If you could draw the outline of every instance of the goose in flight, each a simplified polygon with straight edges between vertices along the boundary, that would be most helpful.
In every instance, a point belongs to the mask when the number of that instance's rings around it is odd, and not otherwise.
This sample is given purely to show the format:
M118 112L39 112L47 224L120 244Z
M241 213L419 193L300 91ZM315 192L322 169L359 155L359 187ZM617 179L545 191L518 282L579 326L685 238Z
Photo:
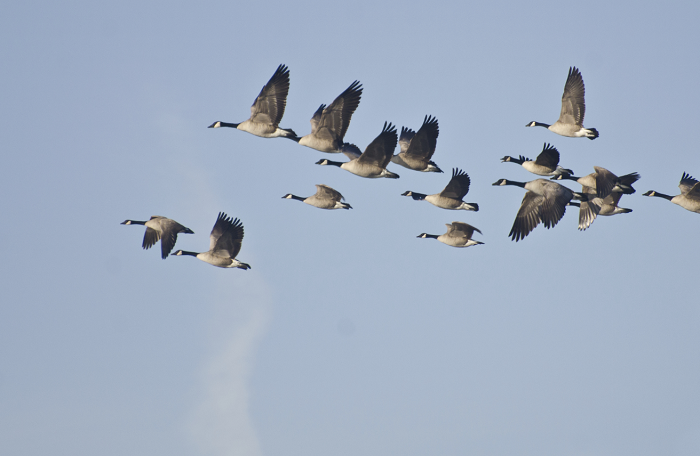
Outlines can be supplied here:
M631 194L636 191L631 185L641 177L637 172L618 177L605 168L594 166L595 172L582 177L573 176L567 173L562 173L554 178L558 180L568 179L576 181L582 185L582 193L587 195L588 199L580 204L578 229L583 231L591 225L598 215L611 215L632 211L617 206L622 194Z
M632 212L632 209L619 207L619 202L623 194L622 192L613 192L609 195L600 201L601 206L599 211L598 216L610 216L619 214ZM578 229L582 231L589 227L596 215L594 215L592 219L587 218L589 214L583 214L580 212ZM572 201L567 204L568 206L585 207L583 202L579 203L579 202Z
M566 207L573 198L587 200L587 195L573 192L568 188L550 180L538 179L528 182L517 182L504 179L500 179L491 185L497 186L512 185L521 187L528 190L524 197L509 235L516 242L524 238L536 227L542 222L547 229L554 227L564 215Z
M446 224L447 232L441 235L435 235L424 233L417 236L419 238L433 238L447 245L460 248L469 247L473 245L484 244L483 242L477 241L472 239L472 236L475 231L481 234L480 230L466 223L454 221L452 224Z
M624 193L615 191L603 199L603 203L600 209L599 216L610 216L624 213L628 213L632 212L632 209L625 208L619 207L619 202L621 198Z
M284 114L290 81L288 67L281 64L267 83L262 89L251 107L251 115L249 119L239 123L215 122L207 128L229 127L248 132L254 135L266 138L285 137L296 141L300 140L292 129L279 128L279 124Z
M464 196L468 193L470 185L470 179L467 173L457 168L453 168L452 177L447 185L440 193L428 195L411 191L404 192L401 196L409 196L418 201L424 200L440 208L452 210L467 210L478 211L479 207L477 203L465 203L463 200Z
M318 208L331 210L334 209L352 209L351 205L343 202L344 198L342 194L330 187L322 184L316 184L317 191L314 195L304 198L291 194L287 194L281 198L297 200Z
M352 115L359 105L363 88L359 81L355 81L328 106L322 104L311 118L311 133L302 137L298 141L300 145L306 146L323 152L334 153L342 152L343 140L350 123Z
M425 172L443 172L431 159L435 151L437 139L439 132L438 122L436 118L429 116L425 116L424 121L417 133L403 126L399 140L400 153L391 157L391 162L413 170Z
M527 124L526 127L532 127L539 126L548 128L551 131L560 135L570 137L586 137L592 140L599 136L598 131L594 128L584 128L583 124L585 113L585 86L580 71L575 67L570 67L564 90L562 97L562 105L559 119L552 125L533 121Z
M360 156L347 162L337 162L324 159L320 160L315 164L322 165L330 165L339 167L359 176L367 178L399 178L399 175L385 169L390 161L397 143L398 139L396 128L391 123L385 122L382 132L371 142Z
M148 249L161 239L161 249L162 259L166 259L174 247L177 240L177 233L195 234L194 232L175 221L165 217L159 216L153 216L147 221L143 221L125 220L121 225L145 225L146 229L143 240L142 249Z
M231 268L250 269L250 265L241 262L235 259L241 248L242 240L244 236L244 229L240 220L229 217L224 213L220 212L210 235L210 250L206 252L201 253L179 250L173 254L179 256L184 255L193 256L214 266L225 268Z
M545 143L542 151L534 161L521 155L517 158L506 156L501 159L501 162L509 162L519 164L528 171L534 174L542 176L557 176L561 174L566 173L573 175L573 171L569 169L565 169L559 166L560 155L557 149L552 145Z
M632 194L636 191L631 185L641 177L637 172L624 175L619 177L603 167L594 166L595 172L582 177L577 177L565 172L552 178L558 180L571 180L576 181L583 186L592 188L598 197L605 198L613 192L620 192L626 194Z
M697 179L684 172L679 184L680 194L675 196L666 195L653 190L644 193L644 196L660 197L668 200L675 204L676 204L691 212L700 213L700 184Z

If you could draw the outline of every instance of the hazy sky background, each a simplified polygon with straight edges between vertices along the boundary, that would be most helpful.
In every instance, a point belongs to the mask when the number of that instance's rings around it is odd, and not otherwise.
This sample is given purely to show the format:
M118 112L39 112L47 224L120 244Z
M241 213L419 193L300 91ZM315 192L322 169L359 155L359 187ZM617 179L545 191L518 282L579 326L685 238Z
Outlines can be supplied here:
M696 2L351 2L205 2L28 2L6 4L0 17L2 177L0 184L1 249L0 302L0 453L10 455L186 455L287 456L422 455L628 456L700 454L700 307L697 290L700 215L641 193L652 189L675 196L683 171L700 178L698 136L700 5ZM291 69L291 86L282 126L307 135L311 115L357 79L365 89L345 139L364 149L387 121L416 130L427 113L439 119L440 134L434 159L446 174L425 174L390 165L401 179L363 179L338 168L313 165L321 158L339 159L282 139L264 139L230 129L206 129L213 121L245 121L255 97L281 62ZM491 186L499 178L526 181L537 177L499 159L505 155L536 157L546 141L560 149L562 165L584 176L600 165L619 175L639 171L637 193L621 200L633 213L599 218L585 233L577 230L577 211L570 209L555 229L538 228L518 244L507 237L525 191ZM197 233L179 236L176 248L202 252L219 210L244 221L245 237L239 259L253 266L250 271L219 269L187 256L161 259L159 247L142 251L143 227L121 226L122 220L167 215ZM586 85L586 125L601 131L597 140L563 138L542 128L524 128L529 121L555 122L569 66L580 68ZM454 166L466 170L473 180L466 201L479 203L480 212L446 211L399 195L407 190L433 194L444 187ZM454 219L476 225L485 244L460 250L415 236L423 232L441 234ZM353 211L325 211L281 198L286 193L309 196L321 182L343 192Z

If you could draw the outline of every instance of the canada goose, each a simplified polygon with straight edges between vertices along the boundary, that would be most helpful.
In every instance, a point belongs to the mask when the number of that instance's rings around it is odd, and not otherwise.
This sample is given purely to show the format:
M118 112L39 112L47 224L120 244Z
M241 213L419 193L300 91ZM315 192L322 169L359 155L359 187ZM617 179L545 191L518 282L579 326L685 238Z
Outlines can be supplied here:
M639 173L632 173L619 177L604 168L594 166L595 172L581 178L565 173L555 177L559 180L565 179L577 181L582 187L582 193L588 196L588 201L582 201L580 205L578 229L584 231L591 225L598 215L611 215L632 211L628 209L620 208L617 205L622 194L631 194L636 191L631 185L640 178Z
M283 137L298 141L299 139L292 129L283 129L278 126L284 114L290 81L288 67L281 64L259 94L251 107L251 115L249 119L239 123L215 122L207 128L229 127L248 132L254 135L267 138Z
M312 129L311 133L300 138L299 144L324 152L333 153L341 152L344 137L348 128L353 114L359 104L363 89L359 81L355 81L327 107L323 104L319 107L310 120Z
M425 172L443 172L434 162L430 160L435 151L437 138L439 134L438 120L435 117L425 116L424 121L417 133L403 126L399 140L400 153L391 157L391 162L413 170Z
M175 221L165 217L159 216L153 216L147 221L143 221L125 220L121 225L146 225L146 230L142 245L142 249L148 249L161 239L161 247L162 259L166 259L176 243L178 233L194 234L194 232Z
M301 197L291 194L287 194L281 198L298 200L310 205L323 209L353 209L349 204L340 201L345 199L339 192L328 186L321 184L316 184L317 190L316 194L306 198Z
M586 200L587 196L572 191L566 187L550 180L538 179L528 182L517 182L504 179L500 179L491 185L497 186L512 185L522 187L528 190L524 197L509 235L516 242L524 238L542 221L547 229L554 227L564 215L567 204L574 198Z
M224 213L220 212L210 235L210 250L206 252L201 253L179 250L173 254L178 256L185 255L194 256L199 259L212 265L223 268L231 268L250 269L250 265L241 262L235 259L241 248L242 240L244 236L244 229L240 220L229 217Z
M644 193L644 196L652 196L664 198L680 206L689 211L693 212L700 213L700 186L698 180L689 175L688 173L684 172L680 182L679 187L681 194L675 196L671 196L657 192L652 190Z
M452 177L448 184L440 193L429 195L408 191L404 192L401 196L409 196L418 201L424 200L440 208L452 210L467 210L478 211L479 207L477 203L465 203L462 200L469 190L470 184L470 179L467 173L457 168L453 168Z
M573 175L573 171L569 169L565 169L558 165L560 159L560 155L557 149L552 145L545 143L541 152L534 161L521 155L517 159L510 156L506 156L501 159L501 162L510 162L519 164L528 171L534 174L542 176L555 176L565 173Z
M322 165L331 165L339 167L359 176L369 178L399 178L399 175L385 169L391 159L398 140L396 128L390 123L385 122L382 132L368 145L363 154L359 157L348 162L337 162L324 159L320 160L315 164Z
M624 192L613 192L609 195L603 199L603 204L598 215L603 216L610 216L624 213L628 213L632 212L632 209L622 208L618 206L619 202Z
M466 223L454 221L452 224L446 224L447 232L441 235L435 235L424 233L417 236L419 238L432 238L450 246L462 248L485 243L471 239L474 232L475 231L481 234L480 230Z
M581 203L573 202L568 203L569 206L576 206L580 208L579 217L579 224L578 229L582 231L586 230L592 223L598 215L603 216L610 216L619 214L632 212L632 209L618 207L619 201L623 194L622 192L613 192L604 199L597 198L594 190L584 186L583 192L588 191L591 195L591 200L587 202L583 200Z
M527 124L526 127L542 126L547 128L551 131L560 135L570 137L586 137L592 140L599 136L598 131L594 128L584 128L583 124L585 113L585 89L583 80L580 71L574 67L570 67L562 98L562 106L559 119L552 125L533 121Z
M568 179L576 181L583 186L589 187L595 190L598 197L603 198L607 197L611 192L620 192L626 194L632 194L636 191L631 185L641 177L636 172L625 175L619 177L603 167L594 166L595 172L582 177L577 177L567 173L563 173L552 178L558 180Z

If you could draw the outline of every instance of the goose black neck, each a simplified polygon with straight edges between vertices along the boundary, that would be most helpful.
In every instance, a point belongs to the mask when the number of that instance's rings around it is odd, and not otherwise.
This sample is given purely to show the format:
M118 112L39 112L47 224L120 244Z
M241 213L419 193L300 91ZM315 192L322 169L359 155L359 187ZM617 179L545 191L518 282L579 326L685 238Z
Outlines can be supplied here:
M141 221L127 220L125 221L120 224L129 225L145 225L146 223L146 221Z
M292 195L290 193L289 198L300 201L303 201L307 198L298 197L300 196Z
M668 195L664 194L654 191L648 193L651 193L646 196L651 196L660 197L669 200L669 201L673 199L673 196Z
M509 185L518 186L524 188L525 188L526 183L524 182L513 181L505 179L504 180L504 184L502 185Z
M507 156L503 161L507 161L522 165L522 164L525 160L524 161L524 157L516 158L511 156Z
M182 250L179 254L181 255L185 255L197 257L196 256L199 254L196 252L187 251Z
M318 162L316 163L318 164L322 164L335 166L340 167L343 163L344 162L339 162L333 161L326 159L325 159Z
M415 200L420 201L425 199L427 195L425 194L418 193L414 192L407 192L402 195L404 196L410 196Z

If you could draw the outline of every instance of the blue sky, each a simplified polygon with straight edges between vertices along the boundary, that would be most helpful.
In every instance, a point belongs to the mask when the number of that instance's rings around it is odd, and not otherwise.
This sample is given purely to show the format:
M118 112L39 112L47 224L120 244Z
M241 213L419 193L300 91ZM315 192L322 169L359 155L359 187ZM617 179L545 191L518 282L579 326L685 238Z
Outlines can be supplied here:
M699 6L658 3L459 2L360 2L335 6L326 2L275 2L245 6L231 2L102 2L14 2L0 18L3 159L0 206L3 221L0 320L0 453L18 455L74 454L133 455L573 455L697 455L700 451L700 313L695 284L698 216L660 199L640 196L647 189L675 195L683 171L700 178L697 133ZM387 121L416 130L428 113L440 121L436 161L446 174L424 174L389 165L401 179L363 179L336 168L313 165L321 158L337 158L282 139L264 139L229 129L206 129L214 121L242 122L260 89L281 62L290 67L291 84L283 126L307 135L311 115L358 79L365 89L345 139L364 149ZM619 175L638 171L637 193L621 200L633 213L598 219L585 233L577 230L577 212L570 209L555 229L538 228L518 244L507 238L524 190L490 186L499 178L524 181L536 177L499 159L505 155L536 157L546 141L560 149L562 164L582 176L600 165ZM203 251L219 210L244 221L245 237L239 259L253 266L249 271L218 269L186 256L161 260L158 248L142 251L143 228L118 224L164 214L197 233L179 236L176 248ZM569 66L580 68L586 85L586 126L600 130L596 141L560 137L544 129L523 127L528 121L555 122L562 90ZM480 212L446 211L399 195L407 190L433 194L444 187L454 166L466 170L473 180L466 201L479 203ZM485 244L461 250L415 237L422 232L440 234L454 220L476 225ZM286 193L309 196L321 182L339 190L353 207L351 211L324 211L281 198Z

